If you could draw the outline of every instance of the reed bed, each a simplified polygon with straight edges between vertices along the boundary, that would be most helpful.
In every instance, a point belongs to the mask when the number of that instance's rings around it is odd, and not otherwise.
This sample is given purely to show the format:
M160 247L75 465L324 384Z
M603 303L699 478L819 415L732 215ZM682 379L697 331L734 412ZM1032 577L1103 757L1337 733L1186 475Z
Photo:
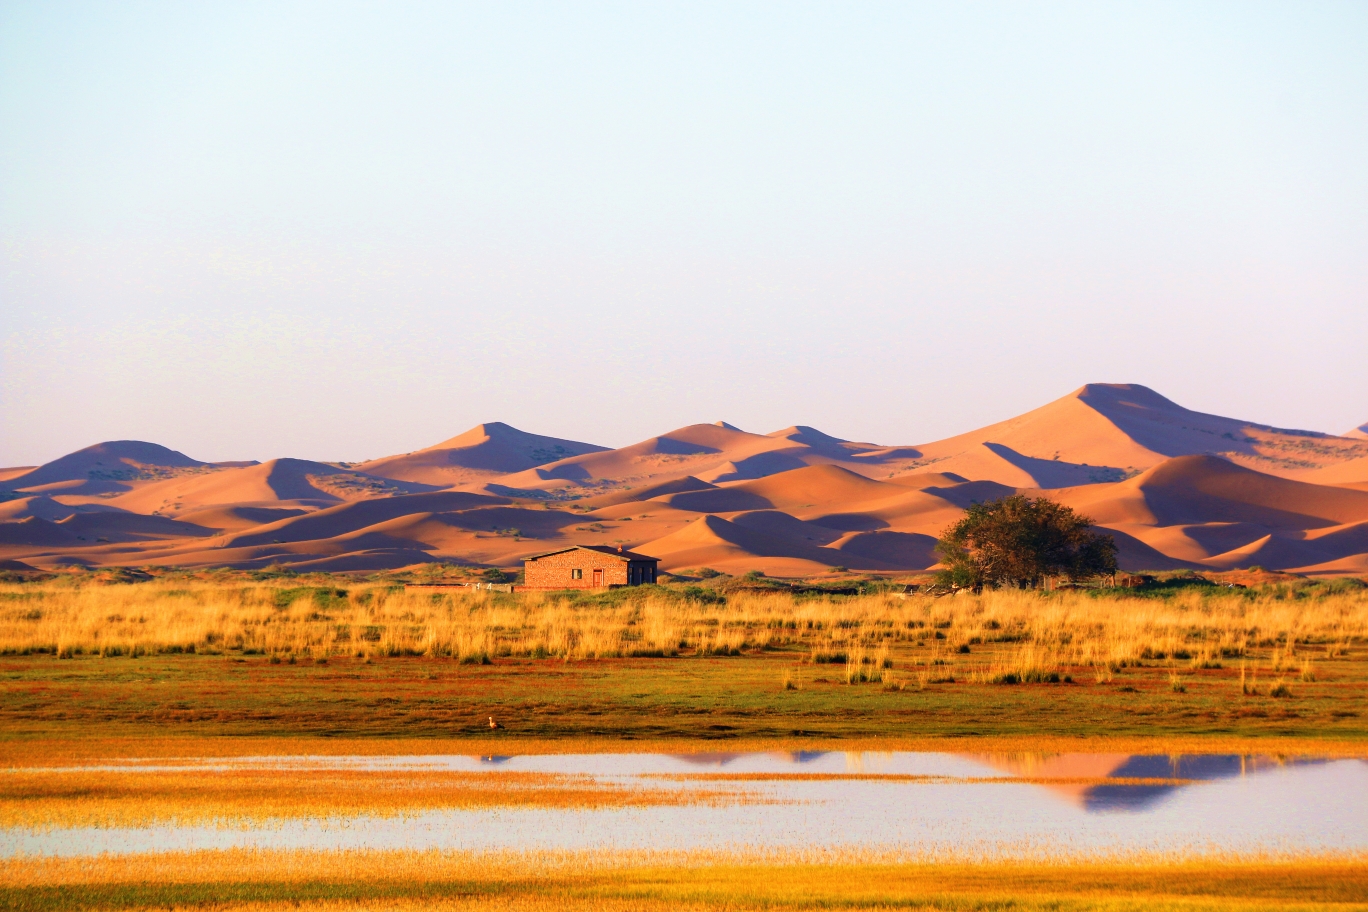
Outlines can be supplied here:
M395 817L437 809L485 809L505 807L581 810L605 808L737 803L748 800L747 792L737 789L685 789L605 782L590 776L519 772L459 772L414 768L377 770L343 769L321 765L252 766L225 769L196 768L143 770L35 769L0 772L0 828L142 827L153 825L194 825L247 826L275 820L369 816Z
M119 658L150 654L239 652L285 662L343 657L425 656L481 665L505 656L578 660L636 656L727 655L766 649L802 649L810 662L840 664L846 682L881 681L894 688L912 682L889 674L890 649L911 644L930 648L923 675L935 679L938 665L954 665L973 681L1005 683L1057 680L1063 668L1084 669L1101 681L1120 668L1140 662L1165 662L1177 669L1218 667L1258 650L1271 656L1272 670L1299 681L1314 680L1316 659L1339 655L1368 636L1368 590L1313 590L1310 595L1281 589L1225 594L1184 590L1169 598L1097 597L1075 592L996 591L941 599L879 595L819 598L751 592L704 598L663 587L645 587L617 600L582 601L561 593L432 592L379 583L286 586L278 582L157 581L123 586L59 581L36 584L0 584L0 653ZM993 660L976 664L971 654L988 645Z

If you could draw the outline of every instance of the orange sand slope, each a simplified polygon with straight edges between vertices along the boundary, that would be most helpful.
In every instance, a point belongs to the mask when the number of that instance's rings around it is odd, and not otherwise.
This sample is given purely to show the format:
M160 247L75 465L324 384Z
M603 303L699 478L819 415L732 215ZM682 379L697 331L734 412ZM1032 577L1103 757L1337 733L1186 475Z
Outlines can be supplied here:
M595 445L526 433L500 422L479 425L456 437L413 453L382 458L362 464L359 468L368 473L384 477L445 487L524 471L549 462L605 450Z
M209 465L159 445L138 441L110 441L82 449L3 481L5 489L38 493L101 494L129 490L136 482L169 477L189 471L205 469Z
M1368 455L1368 440L1281 429L1190 411L1143 386L1124 384L1089 384L1062 398L1016 418L949 439L918 447L927 468L1012 485L1050 488L1118 480L1138 473L1174 456L1212 454L1266 473L1295 478L1326 470ZM1368 480L1368 476L1346 480Z
M483 566L516 566L524 556L574 543L620 545L660 557L664 569L812 575L837 567L884 572L924 570L935 566L934 541L969 505L1016 492L1050 496L1081 510L1116 538L1125 569L1227 569L1254 565L1324 576L1368 574L1368 431L1341 436L1282 430L1190 411L1142 386L1094 384L1009 421L935 443L912 447L849 442L801 425L760 435L723 423L691 425L617 450L486 424L424 450L355 465L278 458L265 463L206 463L154 444L126 440L99 444L41 466L0 471L0 561L6 567L150 565L262 567L364 571L437 561Z

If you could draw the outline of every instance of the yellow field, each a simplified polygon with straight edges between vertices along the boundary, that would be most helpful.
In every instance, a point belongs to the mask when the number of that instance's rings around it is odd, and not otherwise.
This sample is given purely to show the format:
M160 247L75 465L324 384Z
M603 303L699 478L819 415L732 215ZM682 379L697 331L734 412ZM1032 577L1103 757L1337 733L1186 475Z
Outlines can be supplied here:
M739 803L748 797L738 789L691 789L618 785L597 781L593 777L525 772L457 772L408 767L381 770L336 768L324 765L296 762L270 765L255 764L225 769L86 770L76 769L11 771L0 777L0 827L50 828L217 824L230 826L259 824L281 819L404 815L428 810L526 807L586 810L612 807Z
M542 853L479 855L437 852L226 851L70 859L12 859L0 862L0 907L38 909L90 906L132 909L201 906L238 909L722 909L887 909L1135 910L1368 909L1368 860L1361 856L1278 858L1208 858L1192 861L1156 858L967 861L952 859L904 860L875 853L837 852L760 856L699 853L687 855Z
M596 658L679 654L728 655L747 648L807 648L813 661L843 661L847 675L882 675L888 649L905 642L924 642L947 653L979 643L1013 644L1011 653L970 672L985 683L1012 674L1029 680L1064 665L1090 668L1099 680L1140 659L1166 658L1178 672L1259 649L1272 650L1268 673L1289 680L1314 677L1317 658L1336 655L1368 635L1368 590L1309 593L1312 597L1291 597L1284 587L1253 595L1188 591L1166 598L1091 597L1085 594L1005 591L941 599L887 595L826 599L752 593L731 594L724 604L711 604L666 593L602 603L574 603L554 593L529 592L510 597L476 591L429 593L376 583L289 589L277 582L158 581L123 586L61 580L42 584L0 584L0 652L123 655L234 650L280 657L424 655L478 663L497 656ZM936 680L936 654L915 675L887 675L889 685L915 686Z

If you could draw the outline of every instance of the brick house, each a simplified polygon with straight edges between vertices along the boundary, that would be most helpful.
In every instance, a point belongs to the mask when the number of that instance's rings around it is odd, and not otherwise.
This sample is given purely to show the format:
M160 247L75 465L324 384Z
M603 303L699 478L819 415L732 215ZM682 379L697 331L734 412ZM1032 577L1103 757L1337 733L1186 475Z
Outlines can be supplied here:
M523 588L535 589L601 588L638 585L657 582L658 559L617 547L585 545L577 545L526 558Z

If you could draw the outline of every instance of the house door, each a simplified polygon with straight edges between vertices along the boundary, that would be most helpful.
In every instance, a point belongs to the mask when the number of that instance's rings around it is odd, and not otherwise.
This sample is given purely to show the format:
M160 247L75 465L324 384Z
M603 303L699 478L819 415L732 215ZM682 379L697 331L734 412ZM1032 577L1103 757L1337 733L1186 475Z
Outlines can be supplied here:
M601 587L603 584L603 569L594 569L592 572L592 585L595 587Z

